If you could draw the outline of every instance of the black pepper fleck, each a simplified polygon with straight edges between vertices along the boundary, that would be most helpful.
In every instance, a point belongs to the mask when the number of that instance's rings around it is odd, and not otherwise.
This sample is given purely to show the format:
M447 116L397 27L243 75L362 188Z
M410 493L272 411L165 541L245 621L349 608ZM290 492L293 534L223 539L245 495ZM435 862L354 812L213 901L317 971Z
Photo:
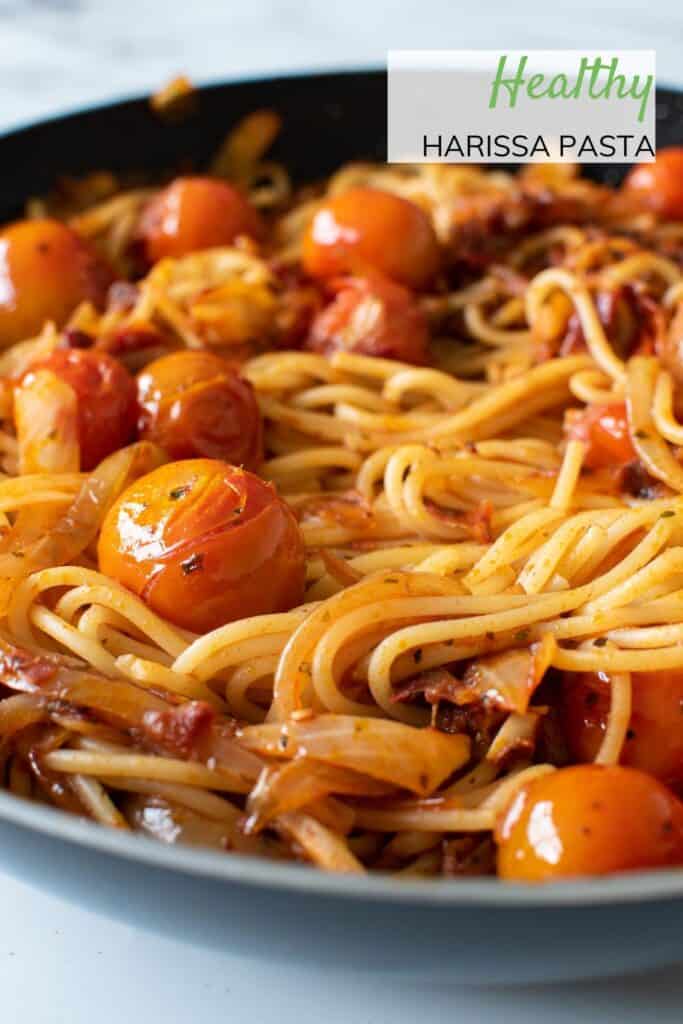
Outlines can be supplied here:
M193 573L202 569L204 557L201 553L195 553L181 563L180 566L183 574L188 575Z

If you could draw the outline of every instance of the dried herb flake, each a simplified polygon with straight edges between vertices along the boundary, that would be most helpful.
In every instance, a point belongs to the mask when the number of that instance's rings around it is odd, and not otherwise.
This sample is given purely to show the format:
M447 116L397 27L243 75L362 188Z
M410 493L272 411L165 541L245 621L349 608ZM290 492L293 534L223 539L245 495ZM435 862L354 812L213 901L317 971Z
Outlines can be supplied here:
M199 553L195 553L182 562L180 566L183 574L188 575L193 573L202 569L204 558L203 554Z

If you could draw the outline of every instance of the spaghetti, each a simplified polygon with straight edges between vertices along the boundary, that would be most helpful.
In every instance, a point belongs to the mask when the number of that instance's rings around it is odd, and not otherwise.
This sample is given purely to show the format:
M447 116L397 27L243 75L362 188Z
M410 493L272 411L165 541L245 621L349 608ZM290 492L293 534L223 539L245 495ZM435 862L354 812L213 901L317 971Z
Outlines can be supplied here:
M111 174L63 184L4 233L9 253L35 249L46 231L53 263L12 280L20 302L0 311L0 462L0 752L6 788L18 796L48 802L108 826L265 857L303 860L327 870L433 876L490 873L529 880L683 863L683 616L683 176L675 177L676 150L662 155L647 184L638 171L617 191L580 179L570 167L524 169L518 176L466 167L348 165L319 187L295 190L284 167L265 160L278 118L261 111L236 127L216 159L211 176L125 191Z

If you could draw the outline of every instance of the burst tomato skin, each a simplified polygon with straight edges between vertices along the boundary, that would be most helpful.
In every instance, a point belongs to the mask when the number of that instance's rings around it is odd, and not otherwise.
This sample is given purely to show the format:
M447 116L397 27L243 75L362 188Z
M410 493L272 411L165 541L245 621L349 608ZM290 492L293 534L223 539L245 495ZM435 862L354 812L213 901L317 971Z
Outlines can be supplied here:
M43 369L50 370L74 389L78 404L78 432L82 470L92 470L103 458L132 441L135 437L137 413L137 401L135 383L132 377L122 364L106 353L85 349L57 349L48 357L35 363L23 376L22 382L30 382L34 372Z
M169 463L142 478L125 491L107 515L100 536L98 553L100 569L142 598L153 611L181 627L201 634L242 617L287 610L302 601L305 571L303 542L295 518L273 486L251 473L218 460L200 459Z
M593 405L587 407L569 420L567 433L570 438L583 441L588 447L585 461L586 467L594 469L609 468L630 463L638 457L630 437L626 408L623 402L601 405Z
M207 177L194 176L177 178L153 198L143 211L138 227L137 236L145 261L150 265L164 258L179 258L195 251L232 244L239 235L246 235L259 240L263 236L264 228L260 215L247 198L239 190L225 182Z
M497 823L498 873L501 878L514 881L539 882L588 875L601 875L636 869L683 865L683 804L661 783L645 773L621 766L580 765L562 769L527 783L513 798Z
M61 327L78 304L87 300L102 307L112 278L111 271L89 242L60 221L45 218L18 221L0 230L0 346L4 347L37 334L48 319Z
M516 794L499 820L496 830L499 877L513 882L546 882L595 874L611 874L615 872L683 864L683 805L665 785L643 772L617 765L581 765L559 770L531 781Z
M418 290L427 286L438 272L440 259L438 242L429 218L417 205L396 195L369 187L357 187L326 200L314 215L304 238L302 256L303 268L314 278L334 278L347 273L362 275L374 270L409 288Z
M632 708L629 727L621 758L621 763L648 773L678 790L683 786L683 670L632 673ZM562 718L566 737L572 757L581 762L591 762L596 755L605 732L610 700L609 680L595 673L565 675L562 690Z
M139 431L141 438L154 442L166 450L174 460L202 457L218 459L253 470L258 468L263 458L263 429L261 416L252 386L229 362L210 352L199 350L184 350L164 356L150 364L138 375Z
M683 219L683 147L670 147L659 150L654 163L638 165L629 172L624 185L626 194L641 201L644 206L663 217L676 220Z
M336 296L314 319L305 346L309 350L329 355L337 351L345 351L363 355L393 359L418 365L426 364L428 351L428 332L426 319L412 292L382 276L375 274L369 277L341 279L335 283Z

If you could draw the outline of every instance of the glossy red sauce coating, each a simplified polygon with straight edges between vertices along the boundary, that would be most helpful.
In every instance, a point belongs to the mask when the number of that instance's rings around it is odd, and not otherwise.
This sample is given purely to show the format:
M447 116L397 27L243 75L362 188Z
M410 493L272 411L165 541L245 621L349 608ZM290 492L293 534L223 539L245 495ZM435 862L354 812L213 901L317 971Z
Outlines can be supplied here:
M498 875L505 880L537 882L587 875L600 875L636 869L683 865L683 805L673 793L650 775L622 766L581 765L561 769L530 782L515 795L499 820L495 835L498 846Z
M0 346L4 347L36 335L48 319L61 327L78 304L87 300L98 306L103 306L113 273L90 243L58 220L42 218L15 222L0 231Z
M338 351L345 351L363 355L394 359L419 365L427 362L429 337L426 318L413 294L407 289L378 274L360 278L344 278L335 282L336 296L314 319L306 343L305 348L328 355Z
M287 610L302 601L304 582L304 546L295 518L273 486L251 473L216 460L198 459L167 464L139 480L126 490L107 515L100 536L98 551L100 570L139 595L154 611L177 625L203 634L225 623L254 615Z
M333 278L346 273L362 275L375 270L403 285L418 290L428 286L439 270L440 260L439 246L430 220L426 213L415 204L394 194L368 187L357 187L326 200L315 213L304 238L302 256L303 268L312 276L318 278Z
M665 218L676 220L683 220L683 147L670 147L658 150L655 163L638 165L629 172L624 184L624 188L626 195L636 199L645 207Z
M184 350L163 357L150 364L138 375L139 427L140 437L162 446L174 460L200 457L215 458L250 469L257 469L263 458L263 429L261 416L252 386L229 362L210 352L197 350Z
M567 433L570 438L583 441L588 447L584 464L589 468L598 469L624 465L636 459L637 455L630 436L625 403L614 403L605 405L591 405L569 419L567 425Z
M649 773L675 788L683 787L683 670L633 673L631 678L632 706L629 728L622 752L621 763ZM562 696L562 720L571 755L576 761L587 762L594 760L604 735L610 707L610 685L607 678L594 673L566 674L563 681Z
M75 391L78 403L78 431L82 469L87 471L95 467L104 457L133 441L136 431L137 407L135 380L120 362L105 353L86 349L57 349L47 358L36 362L22 379L23 383L30 381L35 370L47 369L69 384Z
M258 239L263 236L264 228L260 215L249 199L233 186L217 179L196 176L177 178L153 198L141 214L137 235L145 261L150 265L164 258L177 258L199 250L232 244L238 236L245 235Z

